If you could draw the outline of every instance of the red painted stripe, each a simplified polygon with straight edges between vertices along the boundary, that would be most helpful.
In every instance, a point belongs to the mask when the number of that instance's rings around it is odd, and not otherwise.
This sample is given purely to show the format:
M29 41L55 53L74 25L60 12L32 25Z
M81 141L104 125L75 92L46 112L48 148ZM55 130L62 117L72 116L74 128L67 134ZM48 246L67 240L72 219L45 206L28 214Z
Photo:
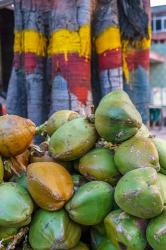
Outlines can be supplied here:
M91 82L90 61L87 59L78 55L79 54L68 54L67 56L67 60L65 60L65 58L64 54L53 55L51 58L52 60L52 68L50 69L52 72L52 78L59 74L63 76L69 84L69 91L75 95L81 103L86 104L88 96L88 91L91 91ZM26 71L25 72L29 74L33 73L37 66L38 67L43 67L43 63L44 57L40 57L33 53L24 53L20 54L15 52L14 57L14 65L16 69L22 68Z
M128 53L126 59L129 70L130 71L136 70L139 65L143 67L146 70L150 69L149 68L149 49L145 49L147 50L133 51Z
M37 66L41 65L41 67L44 59L44 57L40 56L38 56L34 53L16 53L18 52L14 53L14 65L16 69L23 68L24 68L25 72L28 73L33 73Z
M86 104L88 96L88 91L92 90L91 89L91 80L90 65L90 61L86 59L85 58L73 53L74 54L68 54L67 58L67 62L63 54L55 55L52 56L52 74L53 78L54 76L59 74L63 76L67 81L69 85L69 91L76 96L81 103Z
M6 105L3 104L2 107L2 115L3 115L7 114L7 110Z
M98 55L99 71L110 69L118 68L122 66L122 53L120 48L116 48L118 49L107 50L107 51L103 53Z
M108 69L112 69L117 68L122 66L122 54L121 49L115 49L113 50L109 50L99 55L98 54L99 69L100 71ZM145 50L144 50L128 52L126 58L127 64L130 72L134 70L140 65L146 70L150 69L149 68L149 49Z
M34 72L32 71L36 68L37 62L38 55L37 57L35 53L26 53L24 56L24 67L26 72L29 73Z

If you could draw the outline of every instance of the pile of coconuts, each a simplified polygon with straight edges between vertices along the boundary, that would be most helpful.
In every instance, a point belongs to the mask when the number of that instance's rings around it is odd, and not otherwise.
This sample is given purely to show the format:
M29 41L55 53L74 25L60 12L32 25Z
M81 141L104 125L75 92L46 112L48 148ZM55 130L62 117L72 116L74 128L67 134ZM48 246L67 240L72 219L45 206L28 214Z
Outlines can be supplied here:
M94 114L89 117L82 117L76 112L69 110L56 111L45 123L38 127L31 121L15 115L7 115L0 117L0 249L47 250L133 250L166 250L166 141L151 135L146 126L142 122L141 116L125 92L121 90L116 90L105 96L99 104ZM34 144L35 136L40 134L44 137L44 141L39 145Z

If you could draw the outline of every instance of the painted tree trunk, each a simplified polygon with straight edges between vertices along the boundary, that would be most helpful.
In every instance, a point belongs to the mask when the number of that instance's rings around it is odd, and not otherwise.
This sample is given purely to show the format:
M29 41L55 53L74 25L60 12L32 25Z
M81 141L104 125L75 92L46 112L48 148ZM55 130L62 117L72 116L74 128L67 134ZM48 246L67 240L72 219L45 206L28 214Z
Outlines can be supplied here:
M69 108L73 110L78 111L81 113L89 113L92 102L91 89L91 18L92 5L90 0L67 0L63 1L59 0L57 3L57 7L52 13L50 21L50 32L49 36L50 38L48 50L49 60L51 61L52 75L51 111L51 113L56 110Z
M46 47L48 38L46 32L47 27L45 22L48 18L48 11L43 12L42 8L34 3L34 1L27 1L15 0L15 33L14 56L14 63L12 73L9 84L7 100L7 109L9 114L15 114L27 117L33 120L37 124L41 124L46 118L47 111L46 113L45 110L46 105L45 98L45 89L47 85L47 77L45 73L46 69L46 57L47 49Z
M102 96L113 90L118 89L122 89L123 85L122 59L121 40L120 36L119 19L117 1L107 0L100 0L97 6L95 16L94 25L93 25L95 40L96 50L98 63L98 67L100 86Z
M130 42L127 47L125 53L125 54L127 65L127 67L129 71L129 78L125 80L124 88L126 92L127 92L139 111L145 124L149 121L149 110L150 94L149 73L149 64L150 40L151 35L150 26L151 22L150 17L150 1L148 0L142 0L142 7L146 12L148 14L149 20L149 38L145 38L138 42L136 42L133 46Z
M84 113L88 113L92 104L91 91L91 76L90 72L91 56L91 37L90 33L91 11L91 0L53 0L49 1L35 0L15 0L15 34L14 57L14 63L8 91L7 106L9 114L16 114L27 117L33 120L36 124L40 124L47 119L48 115L60 109L72 109Z

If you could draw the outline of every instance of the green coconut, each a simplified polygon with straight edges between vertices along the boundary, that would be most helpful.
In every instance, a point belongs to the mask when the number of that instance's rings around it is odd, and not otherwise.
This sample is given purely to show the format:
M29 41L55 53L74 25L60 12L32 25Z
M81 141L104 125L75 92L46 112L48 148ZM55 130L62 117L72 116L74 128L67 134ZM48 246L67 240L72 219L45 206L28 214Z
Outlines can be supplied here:
M9 246L15 238L19 230L20 229L16 228L0 227L0 244L1 242L0 247L2 248L0 248L1 250L5 250L10 249Z
M151 134L149 130L145 124L142 124L141 128L139 129L136 135L137 136L142 137L146 137L147 138L151 136Z
M89 247L84 243L82 242L78 242L80 243L75 247L70 250L89 250Z
M120 179L115 189L115 200L119 207L126 212L134 216L147 219L152 218L158 215L162 212L164 205L164 196L158 176L156 170L153 168L148 167L146 168L141 168L133 170L129 172Z
M147 244L146 239L145 233L147 222L143 219L137 218L126 213L119 209L119 210L112 211L105 219L104 221L107 234L108 238L111 239L111 240L118 250L124 249L129 250L144 250Z
M79 172L83 175L89 180L95 180L104 181L109 183L113 185L115 185L118 180L120 176L114 161L114 156L113 152L108 149L104 148L97 148L92 150L85 155L80 159L79 168Z
M8 227L10 228L6 227L0 227L0 240L5 239L6 239L17 234L18 230L18 228L12 228Z
M72 220L80 224L85 225L95 225L101 222L111 209L112 208L113 200L113 188L108 183L100 181L92 181L81 186L71 199L66 205L66 209L68 212Z
M64 209L57 211L52 212L40 209L36 212L34 216L30 227L29 236L29 240L30 244L33 249L41 250L52 249L58 250L63 249L70 249L76 246L79 242L81 235L81 229L79 225L70 220L68 216L66 211Z
M111 142L118 143L128 139L136 134L141 127L142 125L142 120L140 115L131 101L128 95L124 91L120 90L115 90L103 97L95 113L95 125L98 132L100 136L106 140Z
M130 139L122 143L117 149L115 153L115 165L116 163L118 169L123 175L128 172L130 171L138 168L151 167L155 168L158 172L160 169L158 152L153 142L150 138L140 137L135 136Z
M7 183L1 183L0 186L0 195L1 199L0 206L0 227L16 227L18 228L25 225L29 224L31 220L31 215L33 211L33 203L31 198L27 191L18 184L16 183L9 182Z
M115 246L113 244L111 240L109 239L104 239L101 243L97 249L98 250L121 250L119 249Z
M160 168L160 172L166 175L166 140L165 140L158 138L153 138L153 140L158 151L159 157Z
M25 172L23 173L19 176L14 175L11 179L10 181L12 182L16 182L17 183L25 189L28 190L27 176Z
M158 173L158 177L162 187L162 189L164 193L164 203L166 206L166 176L164 174Z
M152 219L148 225L146 233L146 235L148 242L152 248L152 249L157 250L165 250L166 248L166 209L165 207L162 213L162 214Z
M87 119L83 118L77 118L73 120L66 123L56 130L52 136L51 137L49 145L49 151L52 157L58 160L68 161L77 159L78 158L82 156L91 149L94 145L97 139L97 133L93 124L90 123Z
M0 157L0 184L3 180L4 176L4 167L3 162L1 156Z
M60 127L67 122L79 117L79 114L78 113L71 110L62 110L58 111L52 114L52 115L48 120L46 128L47 132L50 136Z

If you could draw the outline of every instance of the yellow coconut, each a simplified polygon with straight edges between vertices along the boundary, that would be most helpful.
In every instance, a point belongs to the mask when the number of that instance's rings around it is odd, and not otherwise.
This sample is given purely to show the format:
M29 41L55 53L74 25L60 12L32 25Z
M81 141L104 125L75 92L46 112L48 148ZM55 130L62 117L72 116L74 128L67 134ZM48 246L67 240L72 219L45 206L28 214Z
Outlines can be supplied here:
M35 133L35 124L30 120L14 115L5 115L1 117L0 118L0 155L5 157L9 157L14 156L21 154L27 149L31 142Z
M57 163L49 162L40 162L36 163L33 163L28 166L27 174L28 178L28 189L32 197L37 204L37 205L46 210L52 211L57 210L63 207L66 202L70 199L73 193L73 183L71 175L68 172L64 167Z

